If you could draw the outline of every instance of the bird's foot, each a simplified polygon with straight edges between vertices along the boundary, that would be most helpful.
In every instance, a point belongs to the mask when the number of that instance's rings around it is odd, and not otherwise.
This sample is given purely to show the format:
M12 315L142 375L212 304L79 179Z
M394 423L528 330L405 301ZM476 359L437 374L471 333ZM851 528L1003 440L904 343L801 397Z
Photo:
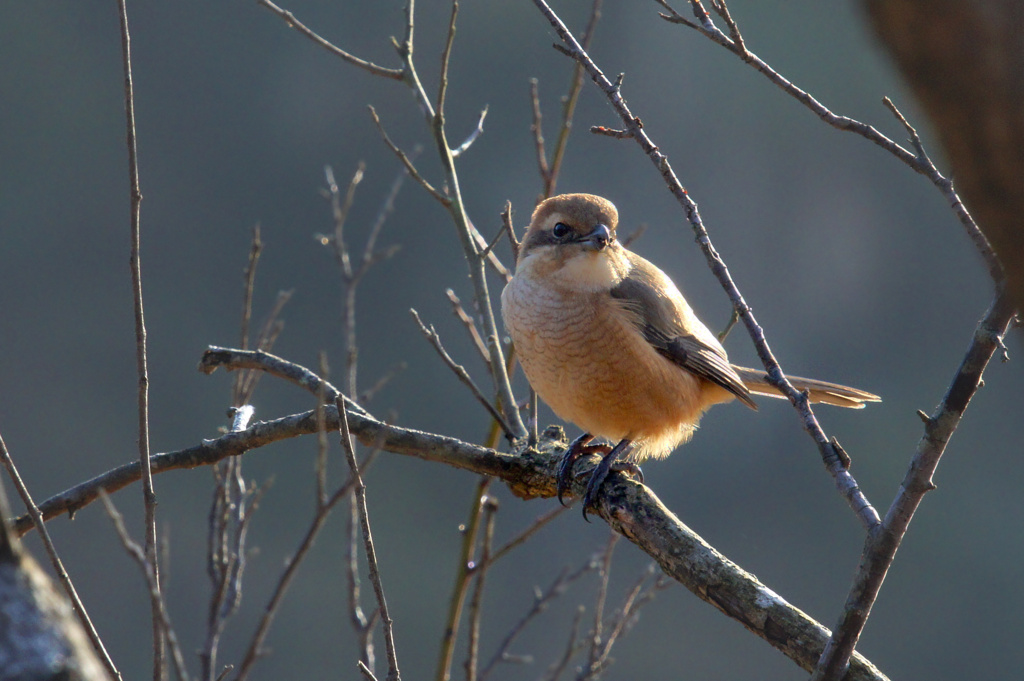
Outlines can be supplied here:
M557 477L557 497L562 506L566 505L562 496L568 491L571 483L573 464L583 455L597 454L606 455L613 449L607 444L589 445L594 436L588 433L584 433L573 441L567 449L559 466Z
M627 472L637 476L643 483L643 473L636 464L625 461L615 461L619 456L631 449L633 441L625 439L618 443L615 447L605 454L602 460L594 470L587 487L582 503L582 511L584 519L588 521L587 508L594 505L602 485L612 470Z

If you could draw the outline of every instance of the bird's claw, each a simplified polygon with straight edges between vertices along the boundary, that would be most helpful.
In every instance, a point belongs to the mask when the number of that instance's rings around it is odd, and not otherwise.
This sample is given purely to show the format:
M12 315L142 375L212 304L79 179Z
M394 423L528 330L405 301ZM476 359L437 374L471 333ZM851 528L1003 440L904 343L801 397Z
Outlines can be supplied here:
M611 447L607 444L591 445L587 444L594 438L590 433L584 433L573 441L567 449L559 465L557 476L557 497L562 506L566 505L563 499L564 494L568 491L571 485L573 464L583 455L598 454L605 455L611 451Z
M622 440L614 448L607 444L589 445L594 436L588 433L584 433L570 444L559 465L557 476L557 498L562 505L566 505L562 497L571 487L573 465L583 455L599 454L603 457L591 474L582 502L583 518L588 521L587 508L595 504L601 487L611 471L623 472L635 477L643 484L644 478L641 468L635 463L617 459L632 448L632 441L627 439Z

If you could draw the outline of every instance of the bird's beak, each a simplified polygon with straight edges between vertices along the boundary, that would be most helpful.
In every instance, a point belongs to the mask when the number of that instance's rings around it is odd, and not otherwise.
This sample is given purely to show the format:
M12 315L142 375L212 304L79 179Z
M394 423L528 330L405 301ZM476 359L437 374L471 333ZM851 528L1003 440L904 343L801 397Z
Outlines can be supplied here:
M584 247L588 250L601 251L613 240L609 228L603 224L597 224L591 232L591 233L581 240Z

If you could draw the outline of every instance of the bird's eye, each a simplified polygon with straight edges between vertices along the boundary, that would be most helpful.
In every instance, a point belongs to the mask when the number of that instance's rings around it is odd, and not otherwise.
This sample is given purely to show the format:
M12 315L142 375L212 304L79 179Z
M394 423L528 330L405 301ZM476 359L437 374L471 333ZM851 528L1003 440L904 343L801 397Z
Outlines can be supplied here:
M560 223L556 223L552 230L553 236L558 239L562 239L566 237L571 234L572 230L568 225L562 222L558 222Z

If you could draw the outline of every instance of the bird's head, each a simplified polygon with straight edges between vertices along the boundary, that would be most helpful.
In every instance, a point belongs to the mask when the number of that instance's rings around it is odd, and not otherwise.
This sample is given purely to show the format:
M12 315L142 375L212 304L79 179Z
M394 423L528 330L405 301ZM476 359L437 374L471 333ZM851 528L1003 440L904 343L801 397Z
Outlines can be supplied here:
M628 272L629 265L621 246L616 240L618 214L614 205L604 198L588 194L564 194L547 199L538 205L533 214L530 225L521 243L517 265L517 274L522 273L562 288L583 291L607 290L617 285Z

